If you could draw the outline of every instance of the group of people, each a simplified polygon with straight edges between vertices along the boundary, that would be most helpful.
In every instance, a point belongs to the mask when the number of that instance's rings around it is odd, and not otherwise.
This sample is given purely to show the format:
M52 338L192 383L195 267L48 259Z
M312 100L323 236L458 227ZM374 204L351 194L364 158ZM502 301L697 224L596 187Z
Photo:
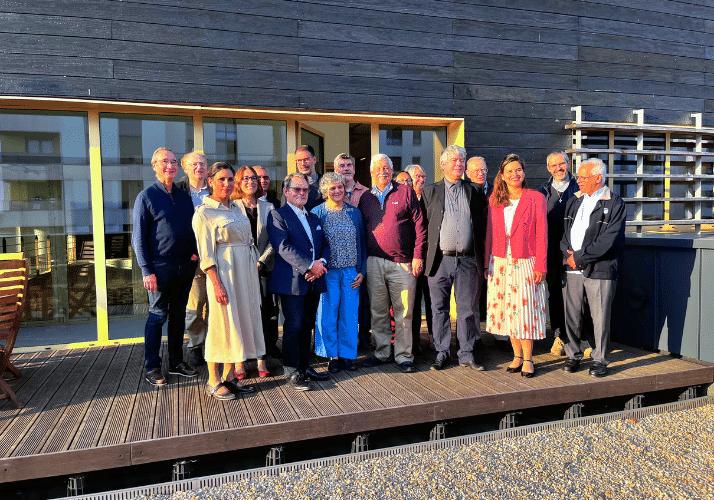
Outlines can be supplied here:
M537 190L527 189L524 160L512 153L504 157L492 186L486 180L487 169L483 157L466 158L466 150L453 144L444 150L439 161L444 179L428 186L423 168L411 164L395 178L390 157L379 153L371 159L372 189L355 180L355 161L349 154L339 154L334 162L334 171L318 176L314 149L300 145L295 152L296 170L283 181L283 204L266 197L270 179L265 168L244 166L237 170L224 161L208 166L204 155L192 151L180 161L188 177L174 185L179 163L170 149L158 148L151 159L158 180L139 194L134 209L132 242L149 296L149 315L145 328L146 380L153 385L165 385L159 353L162 326L168 318L169 373L193 378L205 358L208 368L207 393L219 399L231 399L255 389L243 383L246 360L257 359L259 377L270 375L264 358L281 356L288 384L296 391L310 390L310 382L330 378L309 365L313 353L328 359L328 372L355 370L358 347L365 347L373 335L375 349L361 364L367 369L393 360L404 373L414 372L414 354L420 349L421 307L423 298L430 339L436 354L430 369L441 370L449 364L452 338L451 297L456 301L457 364L473 370L484 370L480 322L484 311L487 330L497 338L511 341L513 360L505 370L530 378L537 372L532 358L534 340L545 339L547 294L551 327L567 358L563 370L577 372L583 355L581 344L584 320L591 321L595 343L590 375L606 376L610 312L624 241L625 211L624 202L605 185L606 168L598 158L582 162L574 178L566 152L551 153L546 160L551 179ZM182 353L184 326L189 336L189 361L184 363ZM278 303L284 316L282 344L278 350Z

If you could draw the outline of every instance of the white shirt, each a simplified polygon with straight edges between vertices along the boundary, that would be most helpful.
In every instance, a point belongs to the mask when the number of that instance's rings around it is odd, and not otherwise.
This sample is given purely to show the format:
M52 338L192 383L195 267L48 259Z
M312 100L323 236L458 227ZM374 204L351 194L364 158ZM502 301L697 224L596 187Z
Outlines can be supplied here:
M294 212L300 221L307 234L312 246L312 261L315 262L314 244L311 229L307 220L307 213L304 208L299 208L289 202L287 204Z
M589 220L593 210L604 193L604 186L591 195L583 194L583 201L577 212L570 234L571 245L574 252L581 250L585 234L589 226ZM582 272L569 268L567 272Z

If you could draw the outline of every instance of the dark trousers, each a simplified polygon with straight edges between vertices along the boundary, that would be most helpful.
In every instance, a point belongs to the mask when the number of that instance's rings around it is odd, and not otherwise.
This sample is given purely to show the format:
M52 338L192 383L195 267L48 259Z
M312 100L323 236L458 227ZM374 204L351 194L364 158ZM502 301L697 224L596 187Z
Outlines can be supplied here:
M147 372L161 367L162 360L159 355L163 325L168 320L168 346L170 367L174 367L183 361L183 353L182 349L185 324L186 308L197 264L191 261L180 263L169 261L157 261L153 263L157 282L157 292L148 292L149 300L149 313L145 327L145 365Z
M371 317L369 296L365 278L359 289L358 325L359 333L358 332L359 343L369 345L371 334Z
M429 335L433 335L432 310L431 299L428 282L428 278L424 275L420 275L417 279L417 285L414 302L412 322L413 349L416 350L420 342L420 333L422 321L422 299L424 300L426 321Z
M457 310L457 337L459 341L459 348L458 353L459 363L467 363L473 360L473 348L476 341L481 339L479 303L479 293L482 271L477 258L471 257L454 257L444 256L435 275L429 277L428 281L432 304L434 342L437 352L448 354L450 350L451 337L450 298L452 286L454 287Z
M274 294L268 293L262 297L261 308L261 316L266 352L265 356L269 355L273 357L277 357L279 352L276 345L279 335L278 330L278 307L276 303L277 298Z
M290 295L280 294L280 299L284 316L282 349L283 361L286 370L291 368L300 372L305 372L309 367L309 362L311 355L312 330L315 325L317 308L319 303L320 294L314 291L311 284L309 291L304 295Z

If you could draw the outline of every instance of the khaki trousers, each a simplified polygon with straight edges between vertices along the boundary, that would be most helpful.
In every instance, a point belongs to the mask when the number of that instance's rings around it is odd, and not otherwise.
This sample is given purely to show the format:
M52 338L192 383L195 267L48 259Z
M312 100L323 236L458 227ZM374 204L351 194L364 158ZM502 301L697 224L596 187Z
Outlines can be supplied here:
M401 264L377 257L368 257L367 264L367 284L370 300L372 332L375 338L376 344L375 356L381 360L385 361L389 359L392 334L390 326L390 305L392 306L395 322L394 358L397 363L402 363L406 361L413 361L412 346L412 324L413 308L417 279L409 272L407 264Z

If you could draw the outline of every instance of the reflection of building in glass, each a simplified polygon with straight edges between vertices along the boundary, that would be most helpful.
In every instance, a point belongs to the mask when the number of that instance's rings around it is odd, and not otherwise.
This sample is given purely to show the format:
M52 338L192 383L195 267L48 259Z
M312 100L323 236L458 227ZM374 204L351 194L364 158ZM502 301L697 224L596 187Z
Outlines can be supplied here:
M427 183L434 182L434 167L438 165L440 154L446 146L446 131L442 128L380 126L379 135L380 152L388 155L392 160L395 172L401 170L411 163L420 164L428 176Z
M65 320L87 318L95 314L96 296L93 285L91 215L89 180L87 119L85 114L26 112L22 113L7 111L0 115L0 188L1 204L0 238L3 253L23 252L30 261L31 271L25 320Z

